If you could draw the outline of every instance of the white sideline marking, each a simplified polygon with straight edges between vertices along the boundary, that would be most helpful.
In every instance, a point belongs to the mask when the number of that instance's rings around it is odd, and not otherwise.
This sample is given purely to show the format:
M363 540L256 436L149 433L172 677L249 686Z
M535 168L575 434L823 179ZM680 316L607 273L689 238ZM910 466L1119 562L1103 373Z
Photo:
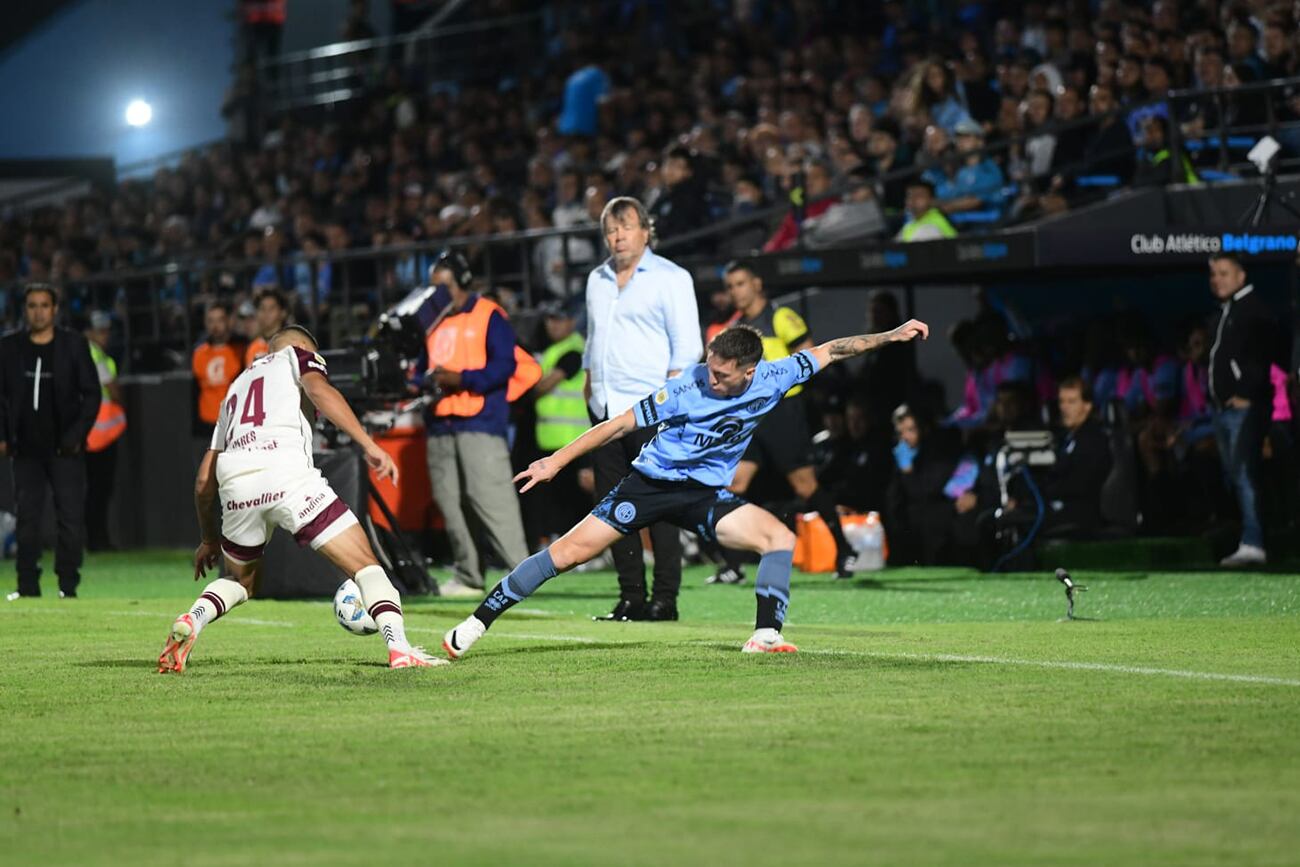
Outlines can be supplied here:
M290 622L267 620L243 617L223 617L222 622L286 628L292 628L299 625ZM174 619L174 615L161 612L139 611L112 611L104 613L110 616L140 616L169 618Z
M548 641L571 642L589 644L600 643L595 639L575 636L548 634L520 633L493 631L493 635L503 638ZM409 633L444 635L447 630L439 630L420 627L407 626L405 631Z
M816 655L842 655L884 659L973 663L1033 667L1063 670L1080 670L1139 675L1172 677L1196 680L1249 683L1300 687L1300 679L1294 679L1260 675L1233 674L1104 663L1099 663L1053 660L1037 660L954 654L927 654L837 650L823 650L811 649L800 652Z
M799 652L807 655L852 656L866 658L969 663L1042 668L1046 669L1090 671L1218 682L1248 683L1279 686L1300 687L1300 679L1261 675L1236 674L1105 663L1059 660L1040 660L943 653L930 654L826 649L804 649ZM553 634L495 632L499 637L526 640L569 642L587 644L606 643L587 637ZM288 628L299 626L294 623L246 618L223 618L229 622ZM172 617L162 612L134 611L104 612L111 616L133 616ZM441 635L443 630L407 626L406 632ZM719 642L699 640L679 643L702 646L718 646ZM44 609L51 611L64 609Z

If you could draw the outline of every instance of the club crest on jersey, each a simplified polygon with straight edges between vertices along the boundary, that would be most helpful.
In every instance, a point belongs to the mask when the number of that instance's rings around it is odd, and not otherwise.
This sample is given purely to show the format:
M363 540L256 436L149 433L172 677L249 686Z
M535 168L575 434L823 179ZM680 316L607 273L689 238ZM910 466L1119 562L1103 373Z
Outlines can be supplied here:
M635 505L628 501L624 501L617 504L614 510L614 515L617 521L623 524L629 524L635 519L637 512Z
M759 398L750 402L746 408L749 413L757 413L761 411L766 404L768 399L766 398Z
M665 404L669 397L668 390L664 388L658 391L655 395L655 402L660 405Z

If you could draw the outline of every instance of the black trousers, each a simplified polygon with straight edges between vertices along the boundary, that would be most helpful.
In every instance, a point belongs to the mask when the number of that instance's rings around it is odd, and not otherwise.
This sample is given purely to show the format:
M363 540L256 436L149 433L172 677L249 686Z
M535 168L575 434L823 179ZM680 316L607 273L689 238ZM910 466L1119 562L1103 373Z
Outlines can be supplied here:
M13 460L16 514L18 592L28 595L38 595L40 591L41 530L47 491L53 489L57 528L55 567L60 590L70 593L75 591L79 583L85 537L86 470L84 455L27 455L19 453Z
M114 484L118 447L118 443L114 443L104 450L86 454L87 489L86 510L86 532L87 548L92 551L109 550L112 546L108 525L108 512Z
M620 481L631 472L631 464L642 448L655 434L656 428L637 429L621 439L606 445L592 453L596 500L600 500ZM678 528L671 524L662 522L651 525L649 529L655 560L652 599L674 603L680 590L682 549ZM642 541L639 533L629 533L611 547L622 599L644 601L646 597L646 584Z

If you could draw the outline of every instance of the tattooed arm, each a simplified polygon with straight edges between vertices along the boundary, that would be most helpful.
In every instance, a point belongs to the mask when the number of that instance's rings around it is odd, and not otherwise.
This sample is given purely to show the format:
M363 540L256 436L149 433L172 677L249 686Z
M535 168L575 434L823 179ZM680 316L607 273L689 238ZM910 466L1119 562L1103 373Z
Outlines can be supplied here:
M913 319L890 331L874 334L868 334L831 340L814 347L811 351L816 358L820 369L836 361L861 355L878 349L888 344L908 342L919 336L923 339L928 337L928 325L921 321Z

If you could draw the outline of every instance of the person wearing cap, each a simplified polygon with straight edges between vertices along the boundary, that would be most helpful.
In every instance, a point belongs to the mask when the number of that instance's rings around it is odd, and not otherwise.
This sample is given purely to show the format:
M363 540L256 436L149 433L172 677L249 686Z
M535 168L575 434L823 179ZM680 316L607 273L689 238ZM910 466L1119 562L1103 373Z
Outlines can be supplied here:
M478 595L485 587L479 553L466 515L471 511L497 557L509 568L529 556L507 443L510 414L508 402L527 392L539 378L536 362L517 346L515 333L502 307L472 290L473 274L465 257L449 250L431 267L431 283L448 288L451 300L447 311L433 323L426 336L424 385L437 396L426 418L428 468L433 495L442 514L453 555L455 579L440 583L443 595Z
M911 180L907 185L905 203L906 221L896 236L896 240L903 242L911 242L933 240L956 237L957 232L945 215L935 204L935 186L929 181L918 177Z
M17 524L17 589L6 597L10 600L40 595L41 522L47 497L52 488L58 530L55 563L61 597L76 597L83 554L86 494L85 441L95 421L100 402L100 385L84 335L56 325L59 303L55 286L32 282L22 294L26 328L0 338L0 457L12 458Z
M121 412L122 402L121 388L118 382L116 360L106 351L111 334L111 317L109 313L97 310L91 313L89 329L85 332L92 360L97 371L101 392L100 412L95 424L96 429L102 424L113 429L114 435L104 436L105 443L96 442L94 435L88 440L86 460L87 482L86 510L87 514L87 548L91 551L110 550L112 546L108 529L108 507L113 489L118 446L116 438L126 426Z
M942 210L948 215L971 212L987 212L999 216L1005 197L1003 191L1005 180L1002 171L995 161L981 151L984 145L984 129L976 122L967 118L954 127L955 146L960 161L955 173L950 171L936 185L936 193Z
M536 425L535 429L536 445L543 455L560 449L588 429L589 423L584 392L587 376L583 367L584 337L576 331L576 321L572 311L555 301L543 306L544 327L548 343L540 358L541 378L532 390L535 401ZM565 530L592 507L595 475L585 461L575 474L564 474L545 492L553 507L547 509L545 523L559 532Z

